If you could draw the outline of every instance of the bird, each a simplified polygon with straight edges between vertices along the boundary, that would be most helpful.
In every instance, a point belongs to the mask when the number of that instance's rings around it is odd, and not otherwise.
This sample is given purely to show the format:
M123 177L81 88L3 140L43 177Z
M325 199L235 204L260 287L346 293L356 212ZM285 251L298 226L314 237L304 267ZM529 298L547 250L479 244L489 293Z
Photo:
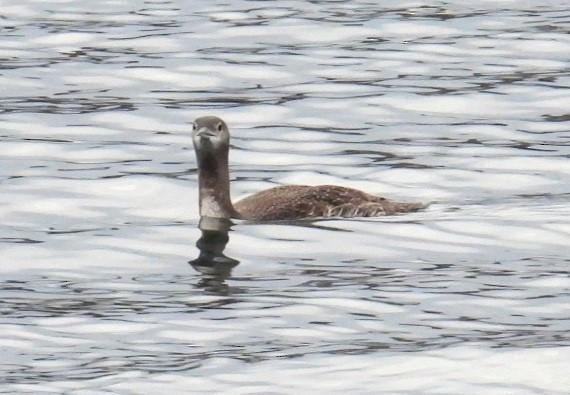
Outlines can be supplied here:
M230 196L229 162L230 134L227 124L218 116L203 116L195 119L192 125L192 139L198 166L197 170L199 186L199 216L226 219L239 219L251 221L278 221L325 217L341 217L345 218L385 216L417 211L428 207L421 203L400 203L355 189L336 185L320 185L316 186L300 185L287 185L274 187L254 194L232 204Z

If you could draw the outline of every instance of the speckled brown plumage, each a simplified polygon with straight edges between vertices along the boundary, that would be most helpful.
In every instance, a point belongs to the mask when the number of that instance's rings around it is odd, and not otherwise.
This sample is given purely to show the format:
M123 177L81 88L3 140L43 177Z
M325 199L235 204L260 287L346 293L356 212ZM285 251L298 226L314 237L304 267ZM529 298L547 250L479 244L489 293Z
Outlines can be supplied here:
M229 146L229 131L224 121L216 117L209 116L196 119L193 125L193 141L198 161L198 173L200 193L200 216L223 218L235 218L259 221L289 220L318 217L366 217L391 215L419 210L427 206L417 203L398 203L354 189L331 185L312 186L296 185L276 187L254 194L233 204L230 199L229 186L228 154Z
M273 220L296 219L316 217L366 217L391 215L419 210L426 207L422 204L410 203L398 203L354 189L332 185L311 186L297 185L288 185L269 189L244 198L233 205L242 218L257 220Z

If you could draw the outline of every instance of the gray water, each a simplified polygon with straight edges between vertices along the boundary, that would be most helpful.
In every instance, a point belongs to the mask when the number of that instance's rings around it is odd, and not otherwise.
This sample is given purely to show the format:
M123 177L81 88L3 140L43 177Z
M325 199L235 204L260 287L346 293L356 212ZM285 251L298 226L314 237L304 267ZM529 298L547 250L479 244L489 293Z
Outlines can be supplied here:
M426 6L419 2L315 1L109 1L2 1L0 12L0 393L17 394L300 394L570 394L569 362L570 129L569 125L570 9L566 1L449 1ZM388 218L302 221L290 224L234 224L228 233L202 233L198 226L196 163L190 140L190 121L206 113L223 117L232 129L232 194L235 199L272 186L292 183L345 185L399 200L432 203L425 212Z

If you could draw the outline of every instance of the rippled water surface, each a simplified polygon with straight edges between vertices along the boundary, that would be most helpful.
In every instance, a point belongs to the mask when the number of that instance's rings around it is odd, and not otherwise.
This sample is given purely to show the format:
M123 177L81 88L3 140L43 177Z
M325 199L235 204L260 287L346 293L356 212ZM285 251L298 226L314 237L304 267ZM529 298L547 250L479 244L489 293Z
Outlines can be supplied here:
M0 393L133 394L300 394L570 394L569 364L570 126L570 7L566 1L449 1L427 6L415 1L231 1L2 1L0 10ZM403 201L432 202L425 212L391 218L302 221L290 224L234 224L230 230L198 224L196 163L189 134L189 121L205 113L224 117L232 130L232 192L234 199L279 184L341 184Z

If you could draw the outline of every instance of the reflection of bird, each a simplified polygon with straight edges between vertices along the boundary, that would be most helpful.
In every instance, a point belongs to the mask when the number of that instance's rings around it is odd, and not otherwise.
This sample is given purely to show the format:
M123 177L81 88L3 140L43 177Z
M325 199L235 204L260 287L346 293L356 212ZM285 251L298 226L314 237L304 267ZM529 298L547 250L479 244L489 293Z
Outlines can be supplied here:
M195 119L193 126L193 142L198 162L198 168L200 203L200 216L266 221L277 220L290 220L315 217L360 217L381 216L416 211L427 206L417 203L398 203L354 189L331 185L312 186L294 185L276 187L254 194L239 201L235 205L231 203L228 161L230 135L226 123L218 117L206 116Z
M202 217L199 224L199 228L202 234L196 245L200 251L198 258L189 262L198 272L208 276L209 280L215 279L222 280L226 278L230 275L232 269L239 264L238 260L225 256L223 252L229 240L228 232L232 223L229 219L221 218Z

